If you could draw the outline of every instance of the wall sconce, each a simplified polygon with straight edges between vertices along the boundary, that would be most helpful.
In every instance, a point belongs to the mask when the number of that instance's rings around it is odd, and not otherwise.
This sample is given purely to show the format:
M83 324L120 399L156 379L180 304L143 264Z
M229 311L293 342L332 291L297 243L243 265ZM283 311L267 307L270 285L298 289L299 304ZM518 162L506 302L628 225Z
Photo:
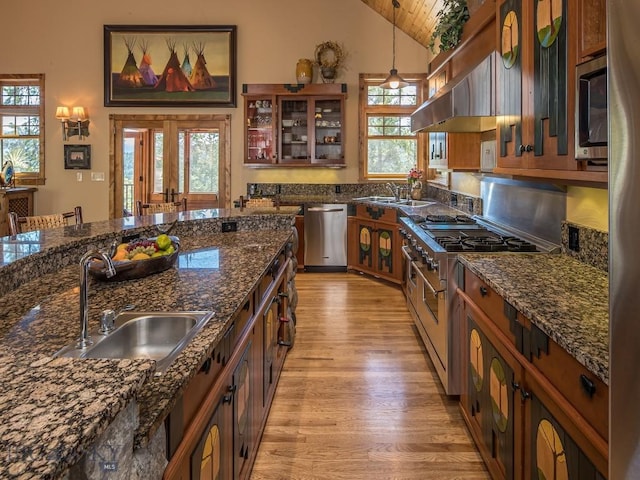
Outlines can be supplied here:
M63 141L67 141L71 137L77 135L81 141L82 140L89 135L89 126L90 120L86 116L84 108L81 106L73 107L71 115L69 113L69 108L64 106L58 106L56 110L56 118L60 120L62 125L62 131Z

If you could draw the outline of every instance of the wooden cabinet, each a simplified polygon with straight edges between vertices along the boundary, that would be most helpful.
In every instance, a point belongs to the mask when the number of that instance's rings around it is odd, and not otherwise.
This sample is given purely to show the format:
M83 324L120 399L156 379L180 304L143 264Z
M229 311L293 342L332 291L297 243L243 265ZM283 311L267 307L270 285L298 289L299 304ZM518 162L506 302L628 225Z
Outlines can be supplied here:
M188 472L185 468L183 478L188 478L192 480L217 479L231 479L233 474L233 453L232 448L233 434L233 422L232 418L233 410L231 393L223 390L211 397L211 406L212 412L201 436L190 455Z
M577 0L578 10L578 50L577 54L578 62L580 62L601 54L606 50L606 0Z
M397 214L396 210L392 208L387 208L370 205L356 205L356 216L348 218L348 268L370 274L397 283L402 283L403 275L402 266L402 245L396 220Z
M459 133L429 132L428 153L429 151L429 168L433 168L462 171L465 170L479 170L480 166L480 157L481 133Z
M15 188L0 189L0 236L5 236L9 235L8 216L9 212L15 211L20 216L32 216L34 213L34 203L33 194L38 189L31 187L17 187Z
M516 360L497 342L491 342L485 333L477 324L472 313L467 313L464 346L464 380L463 393L460 398L460 403L464 416L481 453L493 477L507 479L522 478L521 468L522 464L522 438L516 435L523 431L523 414L521 400L514 386L521 384L523 376L522 369Z
M192 379L165 423L167 430L169 463L164 475L165 479L190 480L212 478L232 480L249 478L269 409L287 350L279 341L280 318L286 310L288 257L283 250L238 312L213 352L204 362L198 374Z
M297 251L295 252L297 263L297 270L302 271L304 268L304 215L297 215L295 218L295 227L297 231L298 243Z
M344 140L346 84L244 84L243 89L245 116L245 165L252 166L345 166Z
M574 134L576 37L577 18L574 1L568 0L539 1L533 0L498 0L497 5L499 59L496 68L497 128L497 166L494 173L564 180L605 183L607 179L606 172L586 171L586 164L575 160Z
M606 420L608 409L608 388L582 367L570 356L475 275L467 270L457 277L463 280L464 319L462 323L463 339L463 391L460 397L460 404L465 420L494 479L524 479L553 478L602 480L606 478L608 457L606 438Z

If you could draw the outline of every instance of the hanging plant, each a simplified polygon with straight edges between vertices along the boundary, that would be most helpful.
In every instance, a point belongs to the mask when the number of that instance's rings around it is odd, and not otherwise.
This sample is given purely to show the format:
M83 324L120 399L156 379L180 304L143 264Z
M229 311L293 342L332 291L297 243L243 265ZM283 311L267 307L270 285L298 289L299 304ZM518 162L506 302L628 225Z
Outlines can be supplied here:
M439 50L441 52L453 49L460 41L464 24L469 20L469 13L466 0L443 0L443 6L436 16L437 22L430 38L428 46L431 51L435 53L435 45L438 38L440 39Z

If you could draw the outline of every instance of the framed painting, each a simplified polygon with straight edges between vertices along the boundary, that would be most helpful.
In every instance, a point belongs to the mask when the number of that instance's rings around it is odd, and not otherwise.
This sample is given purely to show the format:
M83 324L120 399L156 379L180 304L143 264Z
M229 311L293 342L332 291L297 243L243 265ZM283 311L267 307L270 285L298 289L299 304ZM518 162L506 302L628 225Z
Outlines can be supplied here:
M236 26L154 26L104 25L104 52L105 106L189 106L236 107Z
M91 169L91 145L68 145L64 145L64 169Z

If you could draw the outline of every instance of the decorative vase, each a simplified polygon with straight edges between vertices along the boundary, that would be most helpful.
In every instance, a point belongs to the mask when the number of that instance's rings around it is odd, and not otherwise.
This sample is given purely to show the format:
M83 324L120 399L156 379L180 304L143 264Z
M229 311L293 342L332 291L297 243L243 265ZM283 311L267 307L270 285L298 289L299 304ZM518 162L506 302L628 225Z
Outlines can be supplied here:
M324 84L325 83L334 83L336 76L336 69L333 67L321 67L321 76Z
M410 194L412 199L416 200L420 200L422 197L422 182L418 180L415 180L411 185L411 189Z
M311 83L313 75L312 62L310 59L299 59L296 65L296 78L298 84L307 84Z

